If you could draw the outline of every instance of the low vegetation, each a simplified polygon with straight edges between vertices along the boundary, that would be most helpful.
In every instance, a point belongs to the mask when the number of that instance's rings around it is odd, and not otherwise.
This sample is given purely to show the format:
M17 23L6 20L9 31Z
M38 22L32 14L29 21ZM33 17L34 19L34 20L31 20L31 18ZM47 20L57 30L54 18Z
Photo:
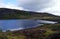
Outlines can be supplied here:
M0 39L49 39L53 36L52 35L59 33L60 33L60 24L45 24L36 28L27 29L18 31L12 31L14 32L9 31L3 32L1 30L0 35ZM51 36L50 37L50 35L51 35Z

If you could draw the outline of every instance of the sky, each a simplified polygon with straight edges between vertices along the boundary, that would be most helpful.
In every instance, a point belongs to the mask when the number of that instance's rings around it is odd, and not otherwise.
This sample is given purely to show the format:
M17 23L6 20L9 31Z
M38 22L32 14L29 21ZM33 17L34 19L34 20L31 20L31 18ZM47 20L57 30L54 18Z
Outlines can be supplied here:
M4 7L5 8L17 9L22 10L30 11L41 12L47 12L51 14L53 14L59 16L60 16L60 0L0 0L0 8Z

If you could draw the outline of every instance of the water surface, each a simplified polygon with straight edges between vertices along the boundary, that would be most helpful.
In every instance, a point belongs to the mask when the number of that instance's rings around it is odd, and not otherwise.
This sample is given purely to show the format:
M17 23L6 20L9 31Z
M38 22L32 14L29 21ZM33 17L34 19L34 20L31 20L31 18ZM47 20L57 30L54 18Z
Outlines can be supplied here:
M34 20L0 20L0 29L4 30L17 29L21 29L32 28L36 26L37 25L39 24Z
M49 23L56 23L54 22L46 21L48 22L41 20L29 20L25 19L23 20L0 20L0 29L5 30L3 31L7 30L11 30L11 31L15 30L19 30L24 29L37 27L37 25L40 25L46 22L47 23L51 22Z

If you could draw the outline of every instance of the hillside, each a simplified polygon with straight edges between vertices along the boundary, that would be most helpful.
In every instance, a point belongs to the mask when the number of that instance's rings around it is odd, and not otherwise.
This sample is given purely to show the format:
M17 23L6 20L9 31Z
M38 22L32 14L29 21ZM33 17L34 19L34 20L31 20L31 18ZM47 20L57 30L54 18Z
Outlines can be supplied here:
M13 9L4 8L0 8L0 19L40 19L47 20L60 21L60 16L57 16L44 12L45 13L37 12L26 11Z
M59 36L59 39L60 39L60 23L55 23L57 24L46 24L33 28L25 29L16 31L12 31L8 30L6 32L2 32L2 30L0 30L0 39L54 39L54 38L58 39ZM40 12L34 12L28 11L18 10L5 8L0 8L0 20L4 19L2 20L7 19L38 19L42 20L40 19L45 20L49 20L56 21L60 22L60 16L56 16L51 14L45 13L47 12L41 13L42 12L38 13Z

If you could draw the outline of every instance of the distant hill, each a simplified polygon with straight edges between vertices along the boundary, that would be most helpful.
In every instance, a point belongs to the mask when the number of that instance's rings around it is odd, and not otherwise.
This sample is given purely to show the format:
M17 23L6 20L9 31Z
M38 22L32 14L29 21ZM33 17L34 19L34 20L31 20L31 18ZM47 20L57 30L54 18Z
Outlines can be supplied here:
M14 9L4 8L0 8L0 19L37 19L50 20L58 20L59 21L60 20L60 16L56 16L45 12L44 13L38 12L34 12L21 10Z

